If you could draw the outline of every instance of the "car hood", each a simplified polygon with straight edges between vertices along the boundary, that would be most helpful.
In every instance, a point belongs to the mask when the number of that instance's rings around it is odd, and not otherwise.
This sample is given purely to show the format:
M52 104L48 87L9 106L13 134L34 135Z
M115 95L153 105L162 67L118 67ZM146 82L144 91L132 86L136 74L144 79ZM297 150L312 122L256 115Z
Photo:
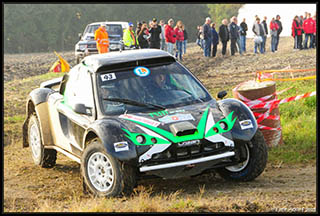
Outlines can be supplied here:
M215 135L225 133L230 139L230 134L226 133L230 131L234 124L236 119L231 112L228 116L224 116L220 110L216 101L212 99L211 101L187 106L163 110L144 113L124 114L117 117L117 120L121 122L126 127L121 129L126 133L126 136L134 143L138 145L166 144L206 138ZM146 141L140 144L136 138L136 137L142 134ZM226 124L227 128L224 127Z

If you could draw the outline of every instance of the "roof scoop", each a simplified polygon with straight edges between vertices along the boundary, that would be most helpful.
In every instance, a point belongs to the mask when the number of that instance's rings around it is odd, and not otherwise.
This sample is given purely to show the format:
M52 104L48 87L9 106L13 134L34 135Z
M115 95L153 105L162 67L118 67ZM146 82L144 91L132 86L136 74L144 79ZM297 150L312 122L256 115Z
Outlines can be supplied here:
M181 136L194 134L197 130L195 126L192 123L188 122L181 122L177 123L170 125L170 129L173 135L176 136Z

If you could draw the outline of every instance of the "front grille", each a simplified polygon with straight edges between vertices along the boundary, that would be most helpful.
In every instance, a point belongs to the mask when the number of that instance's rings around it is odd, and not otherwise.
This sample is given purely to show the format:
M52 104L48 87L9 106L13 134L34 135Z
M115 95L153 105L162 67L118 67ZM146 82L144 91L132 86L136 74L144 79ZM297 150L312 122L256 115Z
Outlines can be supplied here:
M89 44L88 43L87 48L96 48L96 44Z
M225 146L223 142L219 142L213 143L206 140L201 140L200 144L184 147L178 147L177 143L173 145L163 152L156 154L152 155L151 159L144 162L140 165L157 165L166 163L182 161L187 160L194 159L202 157L214 155L223 153L233 148Z

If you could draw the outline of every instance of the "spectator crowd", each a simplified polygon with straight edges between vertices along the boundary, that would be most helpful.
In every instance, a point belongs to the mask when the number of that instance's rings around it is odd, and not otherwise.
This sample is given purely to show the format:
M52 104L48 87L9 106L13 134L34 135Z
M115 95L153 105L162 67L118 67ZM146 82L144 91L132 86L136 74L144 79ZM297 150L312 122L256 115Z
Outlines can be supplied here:
M264 15L262 22L256 14L255 21L251 28L248 27L245 17L239 25L238 20L234 15L230 20L229 24L227 19L222 19L222 23L216 31L216 24L212 21L210 17L207 17L204 24L197 26L197 38L196 43L203 51L205 57L216 57L218 44L221 42L221 52L223 57L226 56L228 44L230 41L230 52L232 57L237 51L241 55L246 52L247 41L247 31L251 29L254 34L254 54L267 52L266 47L267 37L269 34L271 38L270 49L271 52L277 52L280 39L280 35L283 29L280 15L273 17L268 25L268 18ZM138 22L135 31L133 30L134 24L129 22L129 27L124 31L123 38L124 46L132 48L154 48L164 50L175 56L182 62L184 53L186 53L187 47L188 34L182 21L180 20L175 23L173 19L169 19L166 24L163 19L158 23L155 17L147 23L146 21ZM316 14L311 18L311 13L305 12L305 16L295 16L292 23L292 36L294 39L294 50L315 48L316 40Z
M238 51L240 55L246 52L246 36L249 29L245 18L243 18L242 22L238 25L237 17L233 16L228 24L228 19L223 19L217 34L215 23L212 23L211 18L207 17L204 24L197 26L197 37L196 44L202 48L205 57L215 57L217 52L217 45L221 42L222 56L226 56L228 42L230 42L230 52L232 56ZM254 53L256 54L260 53L262 54L266 52L267 35L270 34L271 40L270 48L271 52L277 52L280 39L280 35L283 29L280 15L272 18L269 24L266 16L264 16L262 22L257 15L251 29L254 34ZM305 12L305 16L295 16L292 23L292 36L294 39L294 50L308 49L316 47L316 14L311 18L311 13Z
M180 60L183 60L182 56L186 53L187 47L188 34L182 21L177 21L174 27L174 19L169 19L166 25L164 20L160 20L159 24L157 23L157 19L153 18L148 24L144 21L137 23L137 28L133 32L133 23L129 22L129 28L124 31L123 42L126 47L133 48L139 48L143 49L148 48L152 48L164 50L175 56Z

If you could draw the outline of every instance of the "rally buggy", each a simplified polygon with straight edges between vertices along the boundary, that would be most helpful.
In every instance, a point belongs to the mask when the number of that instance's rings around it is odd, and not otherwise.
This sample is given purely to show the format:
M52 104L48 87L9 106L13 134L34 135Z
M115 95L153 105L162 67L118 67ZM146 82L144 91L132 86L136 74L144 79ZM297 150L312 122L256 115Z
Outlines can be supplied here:
M222 99L226 95L221 92L218 96L221 100L216 101L192 73L167 52L153 49L146 49L94 55L86 57L68 73L62 77L43 83L29 94L26 105L27 116L23 126L23 147L30 147L34 163L43 167L52 167L56 164L57 150L80 164L84 190L99 196L116 196L126 193L130 193L138 180L147 177L160 177L168 179L197 175L207 172L216 171L225 179L237 181L250 181L259 176L265 168L267 161L267 147L251 110L241 101L234 99Z

